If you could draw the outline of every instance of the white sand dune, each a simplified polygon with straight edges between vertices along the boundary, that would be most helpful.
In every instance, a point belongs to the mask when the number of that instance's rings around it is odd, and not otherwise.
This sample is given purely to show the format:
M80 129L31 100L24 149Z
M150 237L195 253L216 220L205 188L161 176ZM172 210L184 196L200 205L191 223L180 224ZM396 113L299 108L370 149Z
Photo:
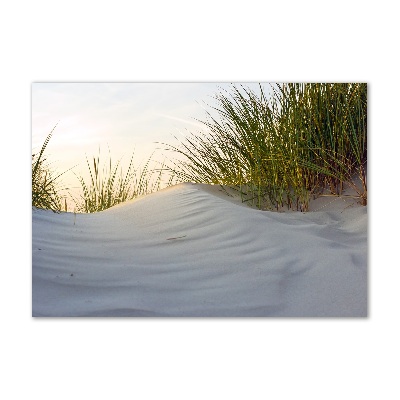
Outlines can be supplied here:
M32 215L32 316L170 317L366 317L368 309L367 260L367 207L341 203L319 205L320 211L304 213L296 212L284 213L261 211L235 204L230 197L220 194L217 187L184 183L95 214L79 214L67 213L56 214L50 211L34 209Z

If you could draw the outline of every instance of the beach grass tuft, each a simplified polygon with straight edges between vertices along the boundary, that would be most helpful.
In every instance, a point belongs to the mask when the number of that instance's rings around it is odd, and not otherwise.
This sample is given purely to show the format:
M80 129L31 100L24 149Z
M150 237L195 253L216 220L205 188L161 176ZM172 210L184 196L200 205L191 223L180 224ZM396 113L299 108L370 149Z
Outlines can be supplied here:
M77 176L82 188L82 193L79 199L73 198L78 212L90 213L102 211L121 203L152 192L159 190L161 183L164 167L162 164L160 169L150 167L152 156L148 159L141 170L139 168L135 169L133 164L134 158L134 154L132 154L126 173L123 173L121 165L121 159L113 164L110 152L108 161L101 168L100 153L100 148L97 156L92 157L91 163L86 155L86 162L89 174L89 179L85 180L82 176Z
M45 155L45 151L50 140L57 125L57 123L55 126L46 138L39 152L32 154L32 206L40 208L53 210L55 212L60 212L62 208L62 196L59 195L61 189L58 183L59 179L63 173L59 174L55 173L50 167Z
M200 183L227 185L233 187L243 195L243 201L250 202L260 208L275 209L282 207L306 211L311 197L317 196L327 189L334 195L342 195L345 183L357 191L360 204L367 205L366 167L367 163L367 85L363 83L302 83L286 83L282 84L271 84L269 97L260 84L259 94L245 87L232 85L231 92L221 90L215 97L217 105L207 112L206 120L202 121L206 131L189 135L176 146L166 144L167 148L179 154L181 159L172 160L169 169L183 181L192 181Z

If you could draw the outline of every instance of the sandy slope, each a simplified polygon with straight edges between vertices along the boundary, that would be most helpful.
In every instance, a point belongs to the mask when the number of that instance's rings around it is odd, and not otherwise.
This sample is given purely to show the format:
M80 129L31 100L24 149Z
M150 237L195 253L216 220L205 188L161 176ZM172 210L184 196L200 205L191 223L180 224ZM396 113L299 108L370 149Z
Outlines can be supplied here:
M75 223L73 213L56 214L50 211L34 209L32 215L32 316L202 316L209 317L230 316L247 317L264 316L285 317L367 317L367 207L349 206L324 207L321 211L305 213L296 212L284 213L260 211L235 204L215 188L187 183L175 186L96 214L77 214Z

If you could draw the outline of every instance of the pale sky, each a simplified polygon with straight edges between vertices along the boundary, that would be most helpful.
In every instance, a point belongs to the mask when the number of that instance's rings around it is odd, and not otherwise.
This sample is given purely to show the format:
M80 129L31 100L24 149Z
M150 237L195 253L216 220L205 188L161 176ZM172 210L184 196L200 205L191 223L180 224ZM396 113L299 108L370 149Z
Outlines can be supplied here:
M154 142L178 143L173 135L182 137L190 132L195 133L205 129L196 119L206 120L206 110L212 111L209 105L215 104L213 98L221 89L231 89L231 83L140 83L32 83L32 147L34 151L40 149L46 137L53 127L58 123L46 151L53 168L60 172L65 171L73 167L76 174L85 176L87 172L86 154L90 160L97 155L100 146L101 164L109 159L108 148L110 149L113 164L122 157L123 168L135 152L135 166L145 162L155 149L153 160L162 161L166 156L171 157L172 153L156 149L162 147ZM72 171L62 176L62 182L65 186L74 187L81 186ZM242 83L257 92L259 83ZM262 84L267 91L268 84Z

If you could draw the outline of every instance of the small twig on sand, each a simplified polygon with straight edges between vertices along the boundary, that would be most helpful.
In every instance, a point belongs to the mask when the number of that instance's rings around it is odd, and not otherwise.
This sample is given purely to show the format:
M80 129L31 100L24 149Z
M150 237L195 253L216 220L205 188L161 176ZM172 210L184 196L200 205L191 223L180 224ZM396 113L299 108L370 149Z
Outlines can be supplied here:
M168 238L165 240L173 240L183 238L187 236L185 235L184 236L174 237Z

